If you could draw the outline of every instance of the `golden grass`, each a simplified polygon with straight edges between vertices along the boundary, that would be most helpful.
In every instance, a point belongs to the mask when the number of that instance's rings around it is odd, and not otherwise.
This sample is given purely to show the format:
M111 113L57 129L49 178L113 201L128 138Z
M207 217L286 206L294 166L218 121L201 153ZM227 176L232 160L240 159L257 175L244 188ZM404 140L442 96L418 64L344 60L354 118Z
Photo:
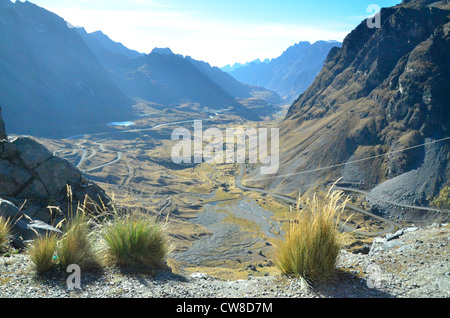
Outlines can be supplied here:
M100 251L96 247L98 246L95 234L92 230L94 226L92 219L88 217L84 211L79 209L77 213L68 219L66 224L63 227L63 235L58 243L57 252L57 262L64 270L70 265L75 264L79 266L83 269L95 269L100 267Z
M340 232L338 221L340 214L344 211L347 200L342 201L343 193L339 191L331 192L331 189L327 194L324 199L320 199L316 193L312 199L306 199L303 203L300 197L294 215L291 216L288 229L285 237L278 242L275 262L277 266L283 274L295 276L310 281L328 279L335 270L339 253L344 245L346 234Z
M142 269L159 269L164 267L166 258L170 251L170 247L167 239L164 233L165 227L157 222L156 219L139 215L125 215L114 220L104 228L102 235L103 239L106 244L105 255L105 259L109 265L117 265L123 268Z
M12 226L9 220L10 219L5 219L4 217L0 217L0 248L7 244L9 242L11 230Z
M105 207L96 206L93 201L87 198L82 205L78 204L76 210L72 211L71 191L68 187L69 209L66 218L55 227L61 228L63 233L61 237L57 235L47 235L39 237L28 246L28 253L35 269L38 273L44 273L56 266L63 270L74 263L84 270L99 269L104 266L117 265L123 268L142 269L159 269L164 267L166 259L171 250L166 234L167 218L165 224L158 223L156 218L147 217L136 210L132 213L120 212L114 206L112 211L107 211Z
M72 200L72 192L70 186L67 187L68 210L63 220L58 223L55 227L62 230L62 235L48 233L37 238L27 247L27 251L34 268L38 273L44 273L57 265L64 271L69 265L75 264L86 270L100 268L100 252L97 232L95 230L102 215L106 210L106 206L100 206L91 199L86 196L83 203L78 203L75 209ZM48 207L58 211L62 213L59 207Z
M56 252L58 241L57 235L47 234L36 239L29 245L27 251L34 268L38 273L44 273L48 271L56 265L54 259Z

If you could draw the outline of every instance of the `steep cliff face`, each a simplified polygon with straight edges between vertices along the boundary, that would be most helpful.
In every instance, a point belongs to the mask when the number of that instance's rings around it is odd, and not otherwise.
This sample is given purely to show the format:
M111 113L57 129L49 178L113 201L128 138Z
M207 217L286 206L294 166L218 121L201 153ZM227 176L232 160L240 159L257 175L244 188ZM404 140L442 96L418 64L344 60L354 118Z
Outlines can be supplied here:
M370 189L386 181L395 179L395 183L391 181L392 188L409 181L408 187L417 189L396 194L393 200L425 204L428 196L434 195L449 178L448 158L449 141L434 142L449 136L450 120L450 65L448 59L450 55L450 6L448 1L406 1L398 6L381 10L381 28L369 28L365 20L345 38L342 48L331 50L320 73L308 90L295 101L281 125L281 164L278 176L289 174L285 177L274 176L261 180L256 183L287 193L297 192L300 186L336 180L343 176L343 182L357 184L364 189ZM421 180L422 184L411 183L411 177L402 181L398 177L410 171L420 174L427 174L413 180ZM423 144L429 145L412 148L406 152L400 150ZM428 169L420 169L425 163Z

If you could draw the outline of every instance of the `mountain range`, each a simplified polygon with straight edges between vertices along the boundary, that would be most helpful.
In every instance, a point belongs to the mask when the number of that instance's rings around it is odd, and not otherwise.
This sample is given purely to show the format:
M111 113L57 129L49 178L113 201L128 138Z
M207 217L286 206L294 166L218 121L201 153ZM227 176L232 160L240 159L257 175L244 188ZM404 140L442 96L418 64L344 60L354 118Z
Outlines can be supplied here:
M118 44L113 47L119 47L122 52L114 51L98 42L98 32L88 34L83 28L77 30L100 62L109 72L114 81L126 95L141 100L150 101L161 106L174 106L184 103L196 103L209 108L222 109L232 107L232 110L244 118L257 120L262 116L272 113L275 108L267 103L278 105L282 99L275 93L263 88L240 83L231 76L206 62L196 60L188 56L185 57L179 54L175 54L168 48L154 48L150 54L136 55L136 51L126 50ZM266 106L264 112L256 114L242 105L238 100L252 98L256 96L264 96L258 101ZM99 38L104 39L107 35L103 35ZM109 39L109 43L115 43Z
M335 41L319 41L312 44L308 42L300 42L290 47L279 57L271 60L266 60L262 62L258 60L242 65L239 64L222 68L222 70L226 71L239 81L245 83L266 88L275 91L288 102L291 102L307 89L321 70L324 62L330 50L335 47L340 47L342 43Z
M450 6L449 1L410 0L393 7L381 9L381 28L369 28L365 20L345 38L341 48L333 48L326 59L324 66L312 84L291 106L286 117L280 125L280 167L277 176L264 178L255 169L248 178L256 186L296 195L299 191L317 184L333 182L343 177L342 182L370 192L373 197L409 205L426 205L450 179L449 151L450 111L450 62Z
M127 121L138 117L133 107L141 100L165 108L188 104L217 109L227 109L232 113L251 120L259 120L276 111L275 105L282 101L276 93L263 88L240 83L226 73L203 62L172 53L169 49L157 49L149 54L144 54L128 49L120 43L114 41L100 31L88 33L82 28L75 28L60 17L29 2L0 0L0 104L3 110L3 116L12 134L25 134L43 137L62 137L101 130L109 122ZM258 104L260 111L256 112L247 106L243 99L250 99L252 105Z
M264 63L268 63L272 60L268 59L268 58L263 61L262 62L259 58L249 62L247 62L243 64L241 63L234 63L233 65L229 64L225 66L221 67L221 71L222 70L229 73L237 69L244 67L246 67L253 63L256 64Z

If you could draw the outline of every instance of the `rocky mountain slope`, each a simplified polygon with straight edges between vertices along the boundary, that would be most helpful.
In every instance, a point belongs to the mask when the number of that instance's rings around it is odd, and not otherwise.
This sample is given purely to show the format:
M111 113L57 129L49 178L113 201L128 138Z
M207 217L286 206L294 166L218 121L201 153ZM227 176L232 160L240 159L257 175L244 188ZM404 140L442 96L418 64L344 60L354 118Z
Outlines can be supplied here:
M72 26L56 15L29 2L0 0L0 103L3 108L3 116L8 123L9 131L19 134L54 137L66 137L77 132L94 130L97 126L129 117L133 114L131 107L131 100L123 94Z
M101 54L116 54L125 56L129 58L136 58L145 55L134 50L129 49L119 42L116 42L112 40L105 34L101 31L97 31L89 33L82 27L77 27L76 29L79 34L84 41L96 56L101 56Z
M279 57L263 63L259 61L253 62L238 68L224 68L235 78L241 82L257 86L261 86L274 91L284 98L287 102L291 102L306 90L320 71L329 52L334 47L340 47L341 43L334 41L319 41L312 44L308 42L300 42L290 47Z
M450 51L450 6L448 1L431 1L411 0L391 8L381 9L381 28L369 28L365 20L345 38L342 48L332 49L321 72L308 89L294 102L280 127L281 164L277 176L259 176L256 169L251 177L264 178L253 182L261 186L275 189L281 192L294 194L303 186L307 187L314 183L332 182L343 176L343 183L368 190L372 189L375 196L410 205L427 205L429 198L435 196L442 187L449 182L450 172L448 163L450 142L441 139L449 137L450 119L450 66L448 58Z

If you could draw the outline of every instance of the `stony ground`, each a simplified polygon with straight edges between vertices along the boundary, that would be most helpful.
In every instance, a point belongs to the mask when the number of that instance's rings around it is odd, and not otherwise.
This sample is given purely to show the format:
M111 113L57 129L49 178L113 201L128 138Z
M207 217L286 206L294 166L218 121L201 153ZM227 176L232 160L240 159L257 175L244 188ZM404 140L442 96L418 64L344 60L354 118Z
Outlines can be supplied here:
M68 290L66 280L69 274L54 272L42 277L35 275L26 256L19 254L8 256L0 256L0 298L33 298L37 297L54 298L99 298L103 297L118 298L244 298L289 298L293 297L308 298L321 298L325 297L342 298L390 298L395 297L404 298L450 298L449 225L434 225L422 228L413 227L401 230L393 235L377 238L371 247L359 254L350 253L343 251L340 257L338 268L333 278L323 283L306 286L299 280L278 275L262 277L249 276L247 280L229 281L222 281L200 273L184 276L166 272L141 274L123 273L115 269L108 269L102 272L82 273L81 289Z

